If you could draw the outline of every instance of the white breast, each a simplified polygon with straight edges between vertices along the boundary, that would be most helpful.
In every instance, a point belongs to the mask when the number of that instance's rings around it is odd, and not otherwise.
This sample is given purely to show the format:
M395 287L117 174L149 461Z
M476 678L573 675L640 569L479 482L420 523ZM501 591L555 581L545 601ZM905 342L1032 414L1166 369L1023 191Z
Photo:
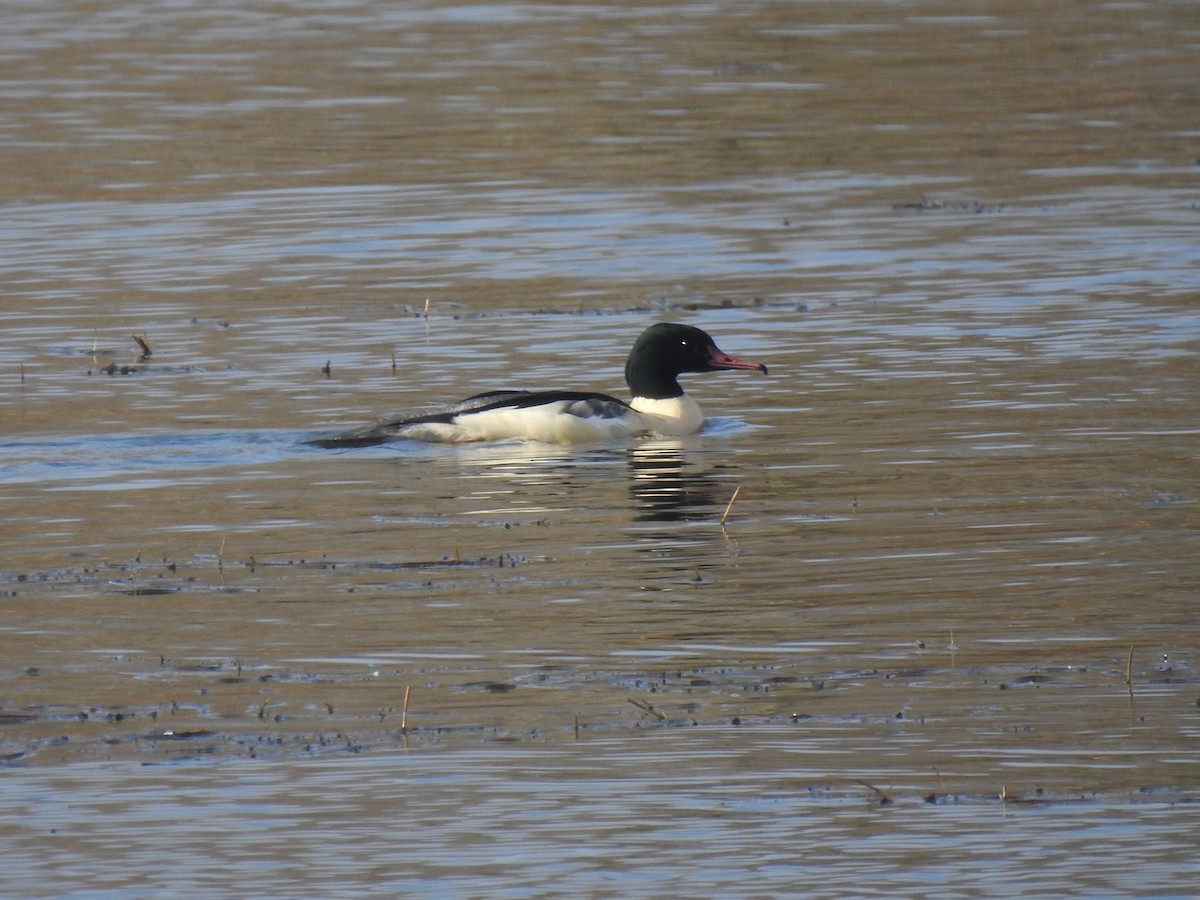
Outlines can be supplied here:
M633 408L653 422L653 431L666 436L679 436L691 434L699 430L703 423L704 417L697 403L685 394L676 398L654 399L635 397L630 404Z

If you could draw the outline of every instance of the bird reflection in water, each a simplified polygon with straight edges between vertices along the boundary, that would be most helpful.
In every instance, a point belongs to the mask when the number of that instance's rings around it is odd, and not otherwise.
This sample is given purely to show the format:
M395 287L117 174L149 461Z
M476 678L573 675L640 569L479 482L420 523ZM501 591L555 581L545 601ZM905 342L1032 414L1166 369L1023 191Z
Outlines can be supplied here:
M640 444L629 449L631 493L636 504L638 520L650 522L683 521L710 518L717 503L717 487L711 473L690 467L684 456L682 443L677 440L661 440Z

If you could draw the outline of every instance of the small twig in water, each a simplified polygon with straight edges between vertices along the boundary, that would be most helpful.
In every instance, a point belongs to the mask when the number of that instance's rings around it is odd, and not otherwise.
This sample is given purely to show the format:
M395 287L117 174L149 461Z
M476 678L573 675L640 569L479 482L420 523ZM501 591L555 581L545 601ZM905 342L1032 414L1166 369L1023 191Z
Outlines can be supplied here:
M411 690L411 685L406 686L402 709L401 732L403 733L407 732L408 728L407 720Z
M883 790L873 785L861 780L856 780L857 783L867 788L875 793L881 806L885 806L892 803L890 796Z
M627 698L627 701L660 720L666 720L666 715L657 710L650 704L637 698Z
M731 510L740 492L740 485L735 488L735 490L720 520L720 524L723 526L729 517Z
M1132 686L1132 667L1133 657L1135 649L1135 645L1131 644L1128 652L1125 682L1128 685Z

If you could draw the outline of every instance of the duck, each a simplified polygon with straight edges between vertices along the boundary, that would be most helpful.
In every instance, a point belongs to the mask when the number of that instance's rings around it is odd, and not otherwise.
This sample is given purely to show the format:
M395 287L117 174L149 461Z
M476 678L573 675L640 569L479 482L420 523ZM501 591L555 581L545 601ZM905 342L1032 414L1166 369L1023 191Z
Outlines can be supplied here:
M692 434L702 427L705 418L696 402L684 392L677 379L681 374L748 369L768 374L767 365L735 358L720 350L711 336L699 328L679 323L656 323L645 329L633 344L623 371L632 397L630 402L601 393L569 390L494 390L476 394L433 412L390 419L356 430L318 438L308 443L323 448L367 447L398 441L457 443L520 439L553 444L599 442L646 435L672 437Z

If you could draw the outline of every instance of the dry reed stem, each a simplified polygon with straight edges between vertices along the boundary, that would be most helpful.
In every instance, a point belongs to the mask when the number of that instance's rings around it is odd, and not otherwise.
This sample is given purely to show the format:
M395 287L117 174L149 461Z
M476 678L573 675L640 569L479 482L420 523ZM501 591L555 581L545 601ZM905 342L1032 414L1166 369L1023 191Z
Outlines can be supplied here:
M856 783L869 789L874 792L881 806L889 805L892 801L887 792L871 784L856 778Z
M726 522L730 514L732 508L740 492L740 485L735 488L735 489L727 506L720 520L720 524L723 526Z
M665 720L667 715L657 710L650 704L637 698L627 698L627 701L658 719L659 720Z

